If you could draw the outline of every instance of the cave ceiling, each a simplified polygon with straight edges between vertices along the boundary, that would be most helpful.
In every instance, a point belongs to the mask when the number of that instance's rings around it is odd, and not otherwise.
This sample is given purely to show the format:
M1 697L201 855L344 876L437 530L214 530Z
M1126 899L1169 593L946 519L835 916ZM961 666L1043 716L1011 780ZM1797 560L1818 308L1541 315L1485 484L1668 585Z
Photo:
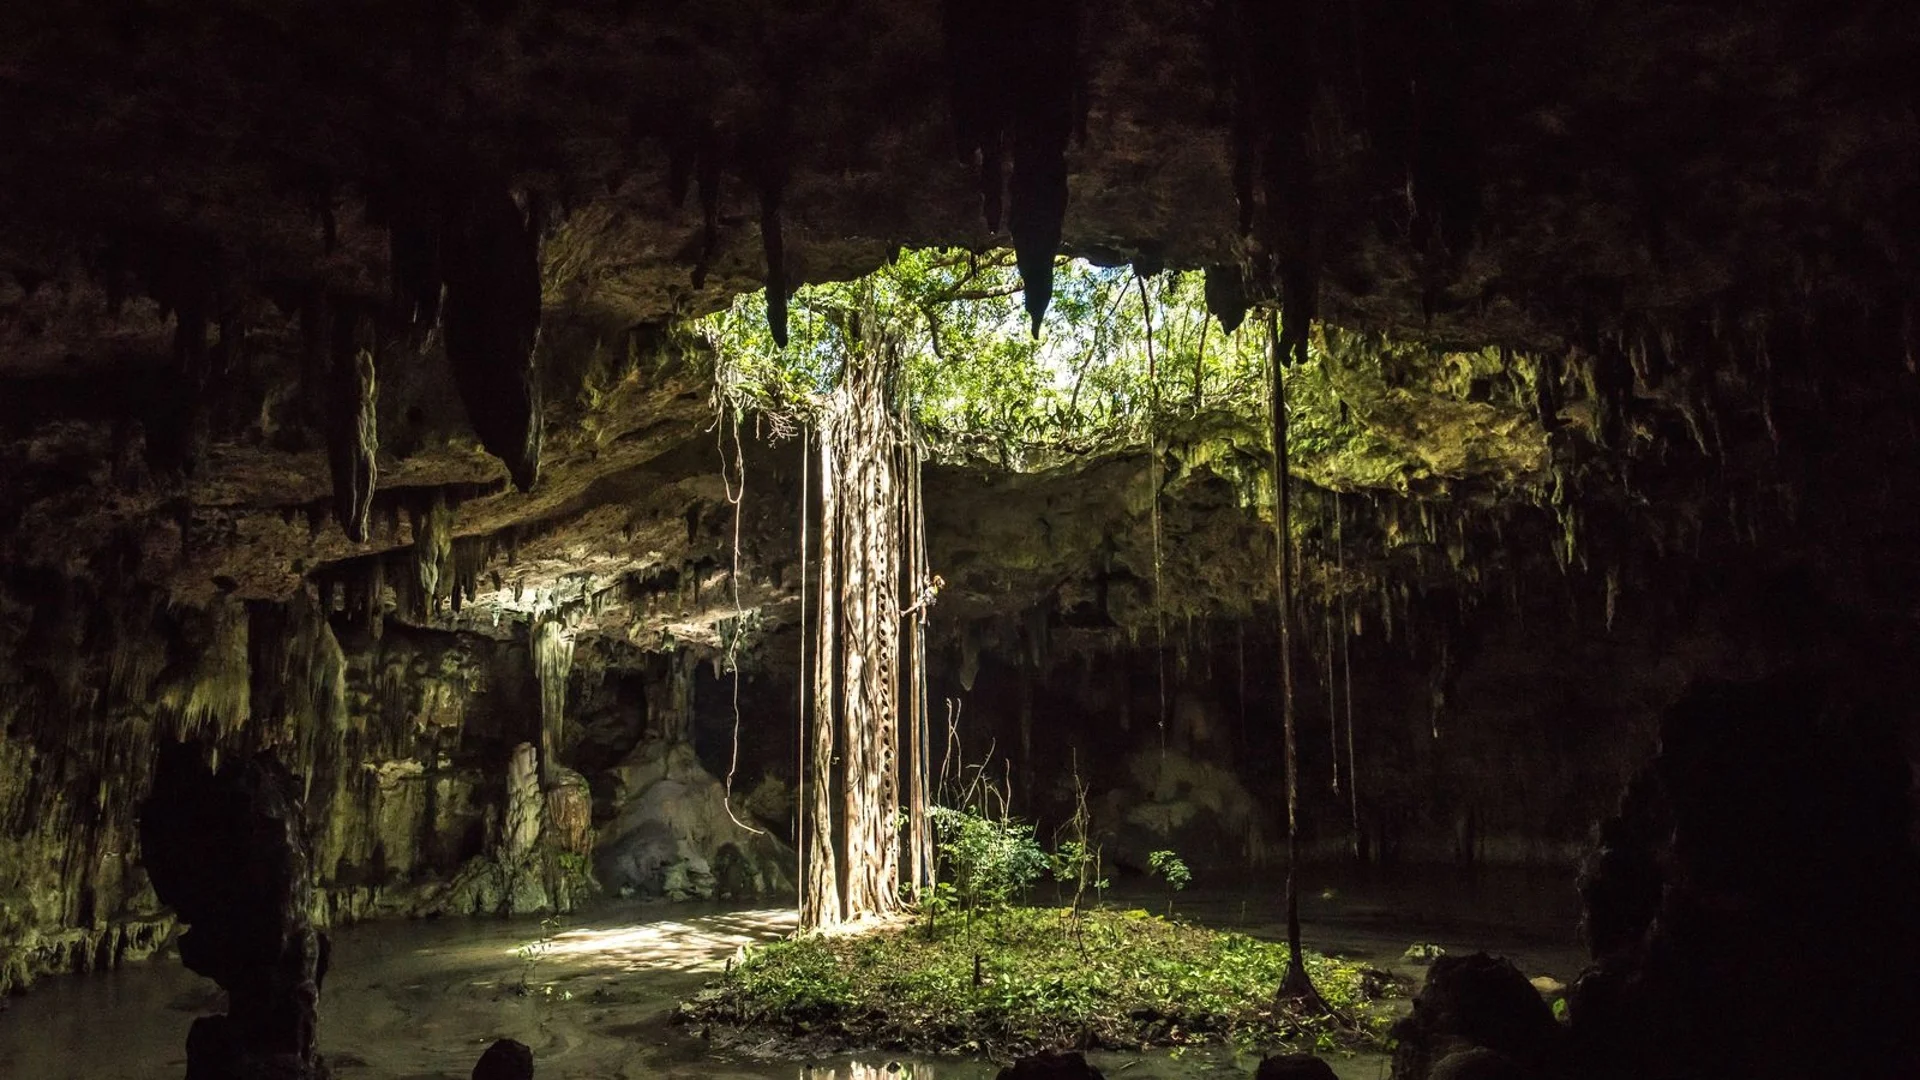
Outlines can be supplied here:
M740 600L733 596L726 432L716 430L700 345L683 327L744 291L860 276L904 246L1018 247L1029 270L1058 251L1138 269L1236 267L1255 303L1281 308L1290 336L1312 325L1399 341L1441 366L1450 350L1493 348L1545 366L1529 456L1421 460L1454 488L1559 490L1571 461L1643 506L1699 481L1669 459L1711 456L1715 484L1752 471L1757 447L1912 364L1920 142L1909 75L1920 19L1902 5L1479 2L1453 5L1125 2L935 3L930 0L172 4L97 5L55 0L9 13L0 55L0 560L9 570L149 589L177 603L281 597L308 581L350 609L369 579L417 579L422 546L462 610L397 589L398 617L484 631L553 603L639 644L724 642L730 612L793 602L791 507L754 501L795 477L797 451L755 451ZM1059 589L1066 551L1114 551L1113 526L1140 509L1087 477L1138 466L1085 462L1059 477L954 480L1038 491L1065 539L1018 565L972 568L976 608L994 588ZM1351 404L1408 447L1455 415L1389 386L1345 389ZM955 520L955 558L986 534L1032 528L1032 521ZM1195 480L1202 507L1233 500Z

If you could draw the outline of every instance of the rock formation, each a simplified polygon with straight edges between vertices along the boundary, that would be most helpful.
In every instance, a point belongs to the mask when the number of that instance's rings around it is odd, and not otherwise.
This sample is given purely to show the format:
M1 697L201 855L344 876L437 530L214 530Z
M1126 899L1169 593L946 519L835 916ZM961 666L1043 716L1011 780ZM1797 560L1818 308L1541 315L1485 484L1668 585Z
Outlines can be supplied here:
M1069 1051L1044 1051L1018 1060L999 1071L998 1080L1103 1080L1103 1074L1088 1063L1082 1054Z
M1660 752L1602 831L1603 847L1585 882L1588 939L1597 963L1576 984L1569 1000L1574 1044L1596 1075L1797 1076L1829 1070L1862 1077L1912 1076L1920 1066L1920 1041L1902 1020L1917 1006L1911 981L1898 975L1920 959L1920 933L1909 911L1920 869L1911 838L1910 778L1887 715L1867 696L1805 670L1761 683L1704 683L1673 707L1662 722ZM1800 1036L1805 1029L1826 1032L1817 1046Z
M316 1047L320 987L326 973L327 941L310 923L309 853L295 779L268 756L228 762L216 771L207 762L210 748L193 742L162 746L152 792L141 808L140 833L144 859L157 893L188 927L178 942L182 963L226 990L228 1014L195 1020L187 1040L188 1076L194 1080L255 1080L260 1077L322 1080L328 1073Z
M530 1048L514 1040L502 1039L490 1045L474 1068L471 1080L531 1080L534 1076L534 1061Z
M1255 1080L1333 1080L1335 1075L1331 1067L1325 1061L1310 1054L1284 1054L1264 1057L1255 1071Z
M1443 956L1433 962L1410 1016L1395 1024L1394 1080L1424 1080L1440 1074L1446 1060L1476 1050L1487 1050L1534 1071L1559 1064L1563 1034L1544 1000L1513 963L1481 953L1463 957Z
M729 800L722 783L703 768L690 743L650 738L615 771L618 813L604 828L595 856L597 877L613 893L673 899L781 899L790 895L795 865L794 851L748 814L744 792Z

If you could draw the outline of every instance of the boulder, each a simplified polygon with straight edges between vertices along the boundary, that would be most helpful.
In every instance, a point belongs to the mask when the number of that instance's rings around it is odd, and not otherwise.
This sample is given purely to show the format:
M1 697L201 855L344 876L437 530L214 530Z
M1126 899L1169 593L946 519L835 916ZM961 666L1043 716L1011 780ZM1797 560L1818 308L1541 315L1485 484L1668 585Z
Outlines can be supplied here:
M1077 1052L1043 1051L1037 1054L1019 1059L999 1072L997 1080L1104 1080L1102 1073L1087 1062L1083 1055Z
M1264 1057L1256 1071L1255 1080L1338 1080L1329 1063L1311 1054L1297 1053Z
M1434 961L1410 1015L1394 1026L1396 1045L1392 1075L1395 1080L1427 1080L1435 1074L1435 1065L1451 1055L1477 1048L1489 1048L1532 1068L1549 1057L1561 1032L1547 1004L1519 969L1506 960L1479 953L1467 956L1441 956Z
M1524 1068L1507 1056L1483 1047L1479 1047L1449 1055L1434 1066L1430 1074L1430 1080L1530 1080L1538 1074Z
M485 1051L472 1072L472 1080L531 1080L534 1076L534 1059L529 1047L513 1039L499 1039Z

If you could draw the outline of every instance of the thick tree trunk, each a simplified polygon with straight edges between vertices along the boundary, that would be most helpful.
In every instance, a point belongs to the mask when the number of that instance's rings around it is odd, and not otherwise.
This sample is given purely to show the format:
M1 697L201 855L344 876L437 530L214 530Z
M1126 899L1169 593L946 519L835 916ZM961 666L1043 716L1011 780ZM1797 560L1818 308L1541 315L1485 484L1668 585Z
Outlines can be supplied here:
M814 674L813 823L802 923L811 927L891 914L900 908L901 676L903 652L918 660L918 627L902 615L901 592L918 586L907 573L907 518L918 519L909 499L908 461L890 400L899 360L891 345L881 341L845 363L841 383L827 397L820 429L821 529L820 622ZM925 752L919 734L917 696L909 694L908 709L914 729L910 818L915 839L914 881L931 870L920 847L925 787L918 761Z

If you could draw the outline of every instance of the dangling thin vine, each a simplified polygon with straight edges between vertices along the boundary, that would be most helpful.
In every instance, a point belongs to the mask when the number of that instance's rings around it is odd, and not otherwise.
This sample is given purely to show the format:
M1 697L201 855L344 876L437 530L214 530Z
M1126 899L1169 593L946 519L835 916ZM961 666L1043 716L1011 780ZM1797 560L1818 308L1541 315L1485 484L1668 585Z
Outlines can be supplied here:
M1326 1012L1326 1007L1305 967L1298 908L1299 839L1298 816L1298 768L1295 713L1295 692L1291 659L1293 572L1291 552L1291 511L1284 368L1288 353L1283 348L1276 315L1269 313L1271 468L1275 492L1275 598L1279 637L1288 835L1288 866L1285 890L1285 900L1290 958L1287 973L1276 997L1307 1003Z
M1350 647L1352 629L1344 571L1343 509L1340 492L1336 491L1334 505L1334 529L1336 560L1336 576L1340 583L1341 656L1344 688L1348 791L1351 815L1351 843L1354 857L1359 858L1362 850L1357 797L1357 769L1355 760L1351 656Z

